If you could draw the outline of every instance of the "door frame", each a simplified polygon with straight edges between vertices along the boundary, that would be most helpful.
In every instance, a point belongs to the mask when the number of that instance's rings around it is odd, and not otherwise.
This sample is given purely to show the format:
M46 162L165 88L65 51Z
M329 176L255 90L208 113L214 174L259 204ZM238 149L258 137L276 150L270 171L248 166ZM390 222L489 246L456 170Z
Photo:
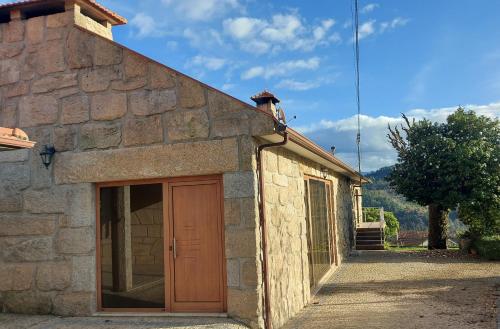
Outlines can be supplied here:
M95 183L95 191L96 235L95 256L96 262L95 266L96 272L96 312L102 312L125 313L139 312L144 313L167 313L174 312L181 313L184 311L176 311L172 310L171 299L171 280L173 280L171 274L172 242L170 238L171 226L171 222L169 202L169 189L171 183L204 182L208 181L217 182L219 191L219 220L218 224L220 229L221 265L222 312L227 312L227 277L225 247L225 241L223 179L222 174L214 174L216 175L187 176L168 178L162 178L131 180L124 180L108 182L101 182ZM101 270L101 251L100 194L100 189L104 187L117 187L129 185L148 185L150 184L162 184L163 200L164 266L165 290L165 308L103 308L102 303ZM191 313L213 313L212 309L201 310L195 312L189 311Z

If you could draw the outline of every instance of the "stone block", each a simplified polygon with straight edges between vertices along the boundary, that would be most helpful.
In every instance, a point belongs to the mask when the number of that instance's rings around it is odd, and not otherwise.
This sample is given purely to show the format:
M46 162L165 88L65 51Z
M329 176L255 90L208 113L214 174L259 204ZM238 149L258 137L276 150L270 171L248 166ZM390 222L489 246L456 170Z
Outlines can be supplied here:
M13 59L3 59L5 60L0 60L0 86L15 83L19 81L20 77L20 70L19 63L17 60Z
M17 103L11 102L7 102L1 110L0 113L0 125L4 127L17 127ZM8 153L6 152L1 152L4 153Z
M57 240L56 244L58 253L63 254L87 254L93 250L95 245L95 238L93 229L88 227L84 227L82 228L64 228L60 229Z
M163 131L161 115L154 115L156 116L143 117L145 118L131 119L127 120L124 126L123 131L124 146L146 145L150 144L159 143L163 141Z
M127 110L127 97L125 93L106 93L104 94L99 94L92 97L91 114L92 120L114 120L122 117L126 114Z
M250 132L252 136L262 136L269 135L275 133L275 122L273 118L269 115L260 112L256 110L255 115L250 119L251 124L251 128Z
M56 151L61 152L73 150L75 148L77 131L75 126L64 126L62 127L54 128L54 142L53 144Z
M22 198L20 194L20 193L13 191L4 189L0 191L0 212L8 213L13 212L18 212L22 211ZM0 231L1 233L1 228Z
M5 98L10 98L24 95L28 93L29 92L29 88L30 86L28 81L21 81L14 85L10 85L6 92L5 93Z
M51 298L49 293L40 293L29 291L23 292L12 292L4 293L4 310L9 313L28 314L39 314L37 315L47 314L51 313L52 307L52 303Z
M123 61L124 61L123 66L124 74L125 78L132 78L146 75L148 71L148 64L147 60L143 57L128 50L123 53L124 58Z
M72 271L71 263L65 262L58 263L39 264L37 270L36 276L36 280L37 288L42 291L60 291L65 289L70 286Z
M106 39L99 38L95 38L94 60L94 64L99 66L104 65L116 65L121 63L123 51L122 48Z
M92 184L77 184L68 186L68 212L69 222L67 226L72 227L82 227L95 225L95 197L94 195L95 191Z
M172 71L160 65L155 63L150 63L150 87L153 89L167 89L174 88L176 84L176 74Z
M76 95L61 99L61 124L70 124L81 123L85 122L89 120L89 110L90 106L88 97L85 95Z
M0 189L15 191L19 191L27 188L30 184L30 176L29 167L26 165L18 163L5 163L0 166L0 178L1 176L0 185Z
M260 276L258 271L258 267L255 258L251 259L248 259L243 261L241 267L241 282L243 286L248 287L257 288L258 284L258 279Z
M17 44L2 44L2 47L0 47L0 60L11 58L15 57L21 54L25 47L24 44L20 43L15 43Z
M93 312L95 295L93 293L83 292L68 292L57 295L54 299L53 313L57 315L64 316L90 316Z
M235 139L225 139L203 142L181 143L111 150L103 152L67 153L58 154L55 160L54 172L56 184L69 183L117 181L133 178L138 179L200 175L206 175L237 170L238 164L237 144ZM93 170L89 171L90 166Z
M179 76L177 80L178 80L178 102L180 107L185 109L198 108L203 107L206 103L205 90L206 88L199 82L187 77Z
M25 149L20 149L22 150L12 150L8 152L0 152L0 163L1 163L22 162L27 161L29 156L29 150Z
M29 190L24 193L24 206L25 210L31 213L40 213L45 214L60 213L64 213L66 206L67 200L66 193L66 189L59 187L53 187L49 189L39 190Z
M256 154L257 150L256 144L253 137L248 135L244 135L239 137L238 147L239 147L240 166L240 170L245 171L256 170Z
M7 23L9 24L4 25L3 36L4 34L4 41L8 43L23 41L24 38L24 34L25 26L23 21L14 20Z
M230 117L235 115L250 115L254 111L251 106L229 96L225 95L213 90L207 90L208 102L209 113L211 117L215 119L219 118Z
M34 264L3 264L0 267L0 292L11 291L19 291L28 290L31 288L34 271Z
M22 127L30 127L55 123L57 121L58 113L58 102L53 96L45 95L39 95L37 96L25 96L21 98L19 105L19 125Z
M56 220L54 216L39 216L14 214L12 215L0 215L0 237L5 236L23 236L27 235L31 236L40 235L51 235L54 233Z
M226 173L223 175L224 185L224 198L245 198L254 196L256 191L256 179L255 174L251 171L244 172L238 172Z
M77 79L77 73L59 73L57 74L43 77L33 82L32 89L33 93L43 93L52 91L68 87L76 86L78 82Z
M64 71L66 67L64 56L64 44L57 40L48 41L41 44L39 50L35 53L36 59L36 69L39 74L43 75L56 72Z
M84 150L96 148L102 149L119 146L122 137L121 134L121 128L119 124L99 123L90 123L82 126L80 130L80 149Z
M53 14L46 16L46 24L47 28L59 28L67 26L70 22L72 17L71 12L65 12L61 13Z
M134 92L130 93L130 106L132 113L136 115L143 116L162 113L176 109L177 98L174 90L141 90Z
M125 80L116 80L112 82L111 87L113 90L124 91L130 91L145 87L147 83L147 78L145 77L138 77L133 79Z
M46 30L46 39L47 41L56 40L60 40L65 39L65 37L67 30L64 28L51 28Z
M228 315L235 318L244 320L244 322L248 324L253 328L257 328L258 316L260 312L259 301L259 297L258 293L254 290L242 290L234 288L229 288L227 292Z
M227 283L228 287L239 287L240 283L240 266L239 259L235 258L236 259L227 259L226 265L227 279Z
M273 183L279 186L283 187L287 187L288 185L288 178L287 176L275 173L272 176Z
M174 141L194 139L208 138L209 134L209 121L208 116L205 110L195 110L191 111L177 111L170 113L166 116L166 120L167 134L170 141Z
M256 231L253 229L226 229L225 236L225 254L227 258L250 257L256 257L257 253L257 248Z
M227 137L232 136L247 135L249 132L249 125L248 118L243 114L239 116L235 116L231 118L221 118L213 120L212 124L211 137Z
M241 198L241 223L243 227L250 228L254 228L258 225L259 219L257 205L257 200L253 197L248 198Z
M73 271L72 269L71 288L72 291L84 291L91 292L95 291L96 287L95 282L96 274L96 269L95 260L94 256L73 256L72 259Z
M68 64L70 68L78 68L91 67L93 63L94 43L94 39L97 39L89 33L76 28L72 28L69 33L67 39L66 45L67 51L67 58Z
M224 224L227 225L239 225L241 221L241 199L225 199L224 202Z
M40 16L38 17L34 17L27 20L26 21L26 41L31 44L37 44L43 41L44 33L45 20L45 16Z
M113 66L107 66L105 67L99 67L86 70L81 72L81 87L83 91L87 92L91 92L102 91L107 90L110 85L111 81L119 78L119 71Z
M53 249L53 239L50 237L31 237L27 238L23 237L8 237L0 239L0 252L2 253L4 262L30 262L51 260L54 256Z

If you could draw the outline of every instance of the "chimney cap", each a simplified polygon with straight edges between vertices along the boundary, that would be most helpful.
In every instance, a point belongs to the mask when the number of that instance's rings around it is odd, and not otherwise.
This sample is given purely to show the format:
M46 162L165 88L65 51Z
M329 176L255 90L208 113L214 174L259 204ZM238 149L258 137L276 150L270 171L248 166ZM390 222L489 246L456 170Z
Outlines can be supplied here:
M4 4L0 4L0 14L7 12L7 13L15 9L26 10L39 9L43 8L43 9L54 6L64 6L64 4L72 1L68 0L25 0L23 1L16 1ZM94 10L92 11L98 12L101 16L107 20L113 25L122 25L127 23L127 20L121 16L98 3L94 0L75 0L74 2Z
M280 100L273 94L267 90L264 90L264 91L251 97L251 101L252 100L258 104L256 105L264 104L269 102L270 99L274 105L280 102Z

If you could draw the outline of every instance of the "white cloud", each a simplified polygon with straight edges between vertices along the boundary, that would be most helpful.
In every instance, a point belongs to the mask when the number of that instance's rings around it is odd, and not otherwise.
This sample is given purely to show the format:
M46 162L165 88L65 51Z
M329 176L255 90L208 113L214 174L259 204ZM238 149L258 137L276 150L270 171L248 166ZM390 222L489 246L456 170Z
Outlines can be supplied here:
M223 91L227 91L232 89L236 86L234 85L236 84L226 83L224 84L223 84L221 88Z
M361 129L362 171L369 171L377 169L381 167L394 164L396 160L396 154L387 140L387 124L393 125L403 123L400 116L395 117L383 116L374 117L363 115L361 117ZM357 167L356 150L357 117L353 116L348 118L339 120L322 120L318 123L296 128L301 132L305 134L311 138L324 148L329 150L332 145L336 146L337 156L345 161L354 167ZM456 110L458 106L433 109L414 109L406 112L409 118L421 119L426 118L432 121L439 122L444 122L448 116ZM486 105L468 105L463 107L469 110L473 110L478 114L490 117L500 117L500 102Z
M372 12L374 10L379 7L379 4L375 3L371 3L366 5L361 9L361 13L365 14L368 13Z
M371 20L369 21L364 23L359 26L359 32L358 30L359 40L363 39L375 33L375 20Z
M161 34L160 29L156 25L154 18L144 13L137 13L130 21L131 26L137 29L136 36L142 38L142 37L157 36Z
M308 25L302 17L296 12L285 14L276 14L272 16L270 20L250 17L243 17L231 18L224 20L223 27L226 34L239 43L241 49L245 51L257 54L262 54L267 52L271 52L275 53L286 49L295 50L310 51L321 45L338 42L338 37L329 38L330 31L336 22L332 19L325 19L315 25Z
M276 88L287 89L297 91L306 91L311 89L318 88L321 84L317 81L299 81L292 79L284 79L277 84Z
M409 19L400 17L397 17L390 21L386 21L381 23L380 24L379 32L382 33L386 32L387 30L396 29L394 28L405 26L409 21Z
M243 80L247 80L255 78L259 76L263 76L265 71L264 67L260 66L255 66L257 67L253 67L244 72L243 73L241 77Z
M189 40L190 46L201 49L207 49L212 47L219 46L219 47L224 46L224 41L222 37L218 31L214 29L197 30L190 28L185 28L182 33L183 37Z
M221 69L227 64L227 60L223 58L214 57L210 57L198 55L194 57L187 63L187 67L194 66L203 67L211 71L216 71Z
M162 0L162 3L171 9L173 9L178 16L195 21L208 21L216 17L219 17L232 10L237 9L241 9L242 7L238 0Z
M303 70L315 70L319 67L320 63L320 59L317 57L313 57L306 60L301 59L299 60L294 60L277 63L272 64L265 67L261 66L256 66L249 69L242 74L241 78L244 80L248 80L260 76L266 79L273 77L286 76L298 71Z

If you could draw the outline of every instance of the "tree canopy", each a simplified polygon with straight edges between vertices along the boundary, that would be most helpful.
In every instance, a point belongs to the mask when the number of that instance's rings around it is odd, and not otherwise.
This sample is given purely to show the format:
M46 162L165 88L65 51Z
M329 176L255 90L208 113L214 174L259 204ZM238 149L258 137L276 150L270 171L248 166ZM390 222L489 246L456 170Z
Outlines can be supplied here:
M464 210L475 211L485 208L491 209L483 216L494 222L498 220L489 216L498 210L499 200L500 172L499 164L500 152L500 130L498 120L480 116L473 112L459 108L447 118L446 123L434 123L425 119L419 121L411 120L403 115L405 123L399 127L389 127L389 140L398 153L398 160L388 178L391 187L408 199L422 205L435 206L433 213L443 218L443 213L460 205ZM429 223L431 229L431 217Z

